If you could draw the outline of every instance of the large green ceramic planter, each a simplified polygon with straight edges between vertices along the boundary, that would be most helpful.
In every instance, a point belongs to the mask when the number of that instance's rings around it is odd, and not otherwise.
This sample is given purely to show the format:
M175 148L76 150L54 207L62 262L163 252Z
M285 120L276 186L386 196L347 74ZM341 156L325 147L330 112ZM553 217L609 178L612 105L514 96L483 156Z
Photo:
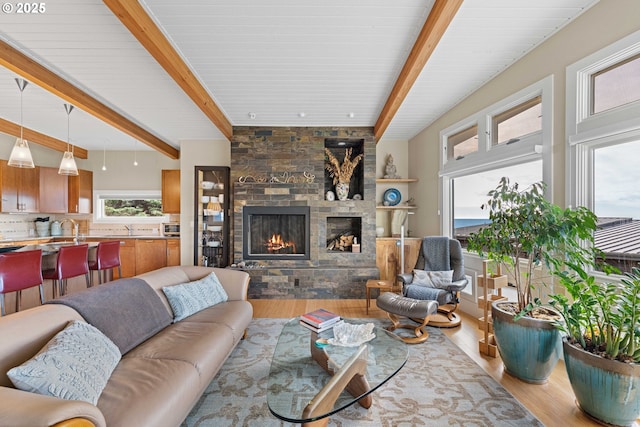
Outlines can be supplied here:
M514 322L512 314L500 308L501 302L493 302L492 309L493 328L498 349L504 365L506 372L528 383L540 384L545 383L556 365L560 355L560 333L553 325L552 321L524 317Z
M563 348L566 370L577 401L581 409L590 416L607 424L622 426L633 425L635 421L640 415L640 364L629 364L603 358L572 345L563 338Z

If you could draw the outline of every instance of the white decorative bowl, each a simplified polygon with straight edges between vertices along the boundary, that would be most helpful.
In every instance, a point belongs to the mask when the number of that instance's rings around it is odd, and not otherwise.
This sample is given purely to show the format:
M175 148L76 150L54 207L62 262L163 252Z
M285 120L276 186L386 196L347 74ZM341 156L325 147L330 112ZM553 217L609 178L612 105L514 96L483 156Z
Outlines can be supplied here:
M209 230L213 232L220 232L222 230L222 226L218 225L216 226L209 226Z
M208 181L203 181L201 184L202 188L206 190L210 190L214 188L215 184L215 183Z

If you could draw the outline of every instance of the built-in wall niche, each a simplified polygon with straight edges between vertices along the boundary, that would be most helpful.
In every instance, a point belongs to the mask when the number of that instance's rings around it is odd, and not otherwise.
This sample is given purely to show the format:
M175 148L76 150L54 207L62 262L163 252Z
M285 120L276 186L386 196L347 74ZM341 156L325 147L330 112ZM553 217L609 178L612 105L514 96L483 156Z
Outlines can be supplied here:
M360 252L360 250L354 250L354 244L359 245L361 241L362 229L362 217L328 217L326 229L327 231L327 252ZM355 247L360 249L360 246Z
M342 165L344 163L347 150L351 149L350 161L354 159L359 155L364 154L364 139L349 139L327 138L323 146L330 151L338 162ZM358 162L353 171L349 184L349 188L348 199L362 199L364 195L364 158ZM330 191L337 195L337 191L333 182L333 178L328 170L325 167L324 180L324 186L325 194ZM325 152L325 162L330 160L328 156Z

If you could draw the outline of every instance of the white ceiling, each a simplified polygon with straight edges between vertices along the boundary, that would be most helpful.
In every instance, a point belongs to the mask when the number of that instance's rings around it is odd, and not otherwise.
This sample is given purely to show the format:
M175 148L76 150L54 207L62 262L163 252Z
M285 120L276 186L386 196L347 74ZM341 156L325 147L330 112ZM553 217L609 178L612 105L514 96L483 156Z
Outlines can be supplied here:
M302 126L373 126L433 5L433 0L322 0L140 0L143 5L233 125ZM0 38L178 149L181 140L225 138L100 0L48 0L44 14L0 13ZM465 0L382 139L409 140L434 120L588 8L598 0ZM24 126L66 141L67 126L63 100L32 84L24 92ZM77 109L70 115L72 143L89 150L134 150L134 139ZM0 117L20 123L20 95L13 72L0 67Z

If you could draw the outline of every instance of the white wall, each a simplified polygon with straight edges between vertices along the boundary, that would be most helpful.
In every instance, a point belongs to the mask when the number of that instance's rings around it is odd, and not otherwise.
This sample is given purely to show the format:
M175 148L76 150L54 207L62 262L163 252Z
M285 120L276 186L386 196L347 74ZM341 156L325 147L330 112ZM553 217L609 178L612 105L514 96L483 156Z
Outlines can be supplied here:
M439 134L441 130L502 99L552 74L554 82L553 123L553 181L551 186L553 201L564 206L565 192L565 143L564 139L565 125L565 67L627 35L640 29L640 0L602 0L540 46L532 51L442 116L435 122L409 141L409 174L419 179L419 183L411 186L410 190L420 208L414 220L415 233L419 235L437 234L441 233L438 212L439 186L438 182Z

